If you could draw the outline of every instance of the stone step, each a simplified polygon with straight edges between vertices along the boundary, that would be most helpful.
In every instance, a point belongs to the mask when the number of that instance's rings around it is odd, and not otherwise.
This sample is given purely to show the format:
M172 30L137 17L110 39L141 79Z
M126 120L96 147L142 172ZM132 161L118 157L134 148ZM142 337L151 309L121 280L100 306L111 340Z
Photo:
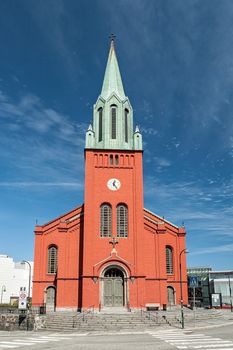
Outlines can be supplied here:
M93 313L56 312L47 314L45 323L42 329L57 331L55 330L79 331L83 332L94 331L113 331L133 329L136 330L144 330L153 327L158 327L159 325L174 324L180 323L180 310L178 307L177 309L164 312L128 312L111 314L109 313ZM223 315L221 311L211 310L195 310L195 317L196 321L201 320L222 317ZM184 318L188 321L192 321L194 318L194 311L184 309Z

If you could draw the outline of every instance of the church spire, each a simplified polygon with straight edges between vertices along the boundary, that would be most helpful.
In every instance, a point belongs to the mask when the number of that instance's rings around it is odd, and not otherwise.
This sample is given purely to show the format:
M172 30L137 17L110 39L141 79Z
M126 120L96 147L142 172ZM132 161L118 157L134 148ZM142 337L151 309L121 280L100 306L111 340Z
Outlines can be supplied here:
M106 100L107 100L109 96L114 93L123 101L126 97L124 91L123 85L119 68L115 50L114 41L114 37L112 34L111 39L111 41L108 59L106 68L104 78L102 89L100 96Z
M111 35L111 40L110 49L101 92L94 107L93 114L93 126L89 127L86 133L86 148L92 149L121 150L142 150L142 137L139 129L133 130L133 110L129 100L124 91L121 76L115 51L113 35Z

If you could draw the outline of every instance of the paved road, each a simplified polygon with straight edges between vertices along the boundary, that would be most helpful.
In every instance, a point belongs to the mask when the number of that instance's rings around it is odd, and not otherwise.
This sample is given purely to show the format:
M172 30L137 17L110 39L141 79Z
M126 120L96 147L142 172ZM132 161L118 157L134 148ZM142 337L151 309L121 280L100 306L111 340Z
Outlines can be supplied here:
M168 349L179 350L194 350L198 349L205 350L233 350L233 325L199 330L184 330L171 328L150 330L145 332L133 332L107 333L90 334L66 333L42 332L0 332L0 350L5 349L28 349L43 350L47 349L56 350L62 349L69 350L77 349L98 350L120 350L143 349L164 350Z

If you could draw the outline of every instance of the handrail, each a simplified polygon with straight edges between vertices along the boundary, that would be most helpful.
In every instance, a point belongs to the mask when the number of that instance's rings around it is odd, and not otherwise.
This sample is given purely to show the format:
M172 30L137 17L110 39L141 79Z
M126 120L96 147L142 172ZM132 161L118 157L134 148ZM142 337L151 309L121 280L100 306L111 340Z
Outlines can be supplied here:
M126 307L127 305L127 311L130 312L131 312L130 304L128 300Z
M94 305L89 306L85 311L84 309L82 314L83 316L83 320L84 322L85 318L88 314L92 314L93 316L94 312Z

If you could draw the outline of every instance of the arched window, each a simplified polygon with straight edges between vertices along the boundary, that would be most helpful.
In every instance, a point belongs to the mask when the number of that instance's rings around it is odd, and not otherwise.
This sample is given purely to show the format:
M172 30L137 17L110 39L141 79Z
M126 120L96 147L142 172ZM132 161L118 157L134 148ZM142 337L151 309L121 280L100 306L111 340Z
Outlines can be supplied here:
M103 141L102 140L102 136L103 120L103 111L102 107L98 109L99 123L99 142Z
M57 252L58 250L56 246L50 246L48 249L48 273L55 274L57 271Z
M173 272L173 252L171 247L170 246L166 246L166 270L167 274L172 274Z
M105 203L101 205L100 210L100 236L103 237L111 237L112 235L112 210L111 206L107 203Z
M109 165L113 165L113 155L110 155L109 160Z
M111 127L112 125L111 130L111 137L112 139L116 139L116 112L117 108L116 105L112 105L111 108Z
M129 112L126 108L125 111L125 142L129 143L128 142L128 118Z
M126 205L124 204L119 204L117 207L117 237L128 237L128 209Z
M119 165L119 156L117 155L115 155L115 165Z

